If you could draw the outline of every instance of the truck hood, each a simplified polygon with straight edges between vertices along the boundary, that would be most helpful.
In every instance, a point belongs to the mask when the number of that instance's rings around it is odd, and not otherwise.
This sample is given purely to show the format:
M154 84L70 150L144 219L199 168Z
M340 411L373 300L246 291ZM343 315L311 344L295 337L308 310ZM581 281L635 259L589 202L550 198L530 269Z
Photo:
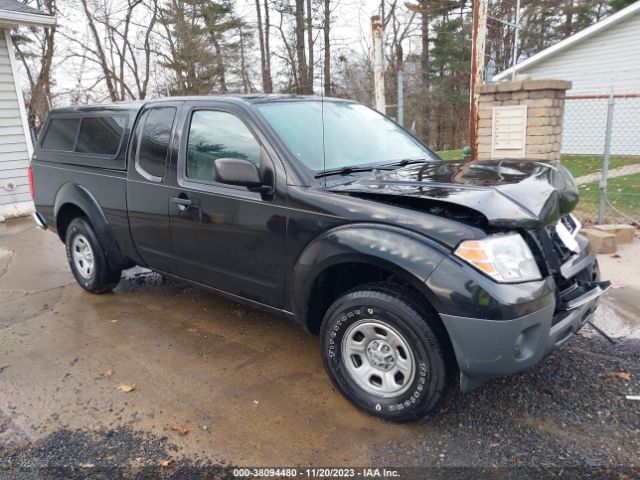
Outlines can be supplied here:
M559 161L510 160L445 161L437 161L411 165L388 172L379 171L351 182L327 187L329 191L385 201L389 196L406 200L413 198L420 200L413 205L429 207L462 207L476 211L485 217L488 224L499 227L524 228L538 228L557 221L561 214L569 213L578 202L578 190L572 176Z

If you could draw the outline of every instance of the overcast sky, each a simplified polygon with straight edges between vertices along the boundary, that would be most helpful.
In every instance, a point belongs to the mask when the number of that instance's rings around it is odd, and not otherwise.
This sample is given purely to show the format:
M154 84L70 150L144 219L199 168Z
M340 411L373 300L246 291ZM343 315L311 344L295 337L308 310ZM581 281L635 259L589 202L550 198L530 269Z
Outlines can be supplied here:
M371 40L370 17L378 12L380 0L332 0L334 7L332 14L332 27L331 38L333 59L347 48L359 53L368 53ZM58 94L76 87L78 71L82 71L83 85L90 85L95 78L99 78L101 74L94 64L83 62L76 58L65 58L71 43L58 32L56 43L56 55L53 72L55 84L52 91ZM59 4L60 14L58 19L60 31L76 30L79 35L88 33L86 22L82 21L82 14L77 3L71 0ZM236 0L236 13L248 23L256 25L255 0ZM277 51L282 47L278 31L271 29L271 51ZM322 62L322 33L316 30L316 61ZM55 106L61 106L71 102L68 98L56 97ZM273 75L277 75L280 60L274 58L272 62ZM279 16L272 12L271 17L272 24L279 20ZM111 0L113 9L118 10L119 0ZM27 86L26 77L22 71L23 86ZM257 41L253 53L258 59ZM256 86L261 85L258 76L255 80ZM316 80L316 88L321 88L319 80ZM254 71L259 75L258 68Z

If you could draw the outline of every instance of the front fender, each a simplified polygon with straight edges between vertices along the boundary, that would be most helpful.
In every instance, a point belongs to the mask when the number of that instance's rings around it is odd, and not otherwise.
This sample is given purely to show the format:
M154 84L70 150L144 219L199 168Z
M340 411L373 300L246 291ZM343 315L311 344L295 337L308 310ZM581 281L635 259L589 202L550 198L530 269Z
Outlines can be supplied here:
M106 217L96 198L84 187L75 183L69 182L62 185L56 194L53 211L54 217L54 222L58 231L58 217L62 208L66 205L72 205L81 209L92 225L99 240L106 253L107 258L110 264L114 268L120 268L128 263L123 255Z
M413 232L396 227L374 224L361 223L341 226L323 233L308 245L302 252L295 263L290 301L296 318L303 324L306 317L313 281L325 270L338 264L357 262L378 266L393 272L408 281L426 296L429 301L433 301L433 293L426 287L425 282L449 251L442 246Z

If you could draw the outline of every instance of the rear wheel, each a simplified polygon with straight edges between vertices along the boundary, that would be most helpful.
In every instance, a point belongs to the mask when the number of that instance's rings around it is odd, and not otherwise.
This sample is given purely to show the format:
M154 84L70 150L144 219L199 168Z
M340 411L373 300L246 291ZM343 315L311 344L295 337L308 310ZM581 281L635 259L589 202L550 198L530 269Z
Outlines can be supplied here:
M72 271L77 281L84 289L94 293L103 293L113 290L120 280L121 270L115 270L110 267L104 250L90 224L84 218L80 217L71 221L67 229L65 241L68 261Z
M427 306L411 291L399 285L390 284L369 284L350 291L336 300L326 313L321 330L323 364L334 384L355 405L371 414L388 420L399 421L415 420L435 409L444 396L449 384L450 370L446 353L447 345L441 325Z

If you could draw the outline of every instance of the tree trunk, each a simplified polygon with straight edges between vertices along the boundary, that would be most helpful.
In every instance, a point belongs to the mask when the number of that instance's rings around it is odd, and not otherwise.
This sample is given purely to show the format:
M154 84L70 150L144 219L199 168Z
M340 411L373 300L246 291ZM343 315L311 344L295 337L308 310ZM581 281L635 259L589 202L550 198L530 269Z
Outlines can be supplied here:
M266 80L264 84L264 93L273 93L273 83L271 73L271 67L270 58L271 54L270 47L270 21L268 0L264 0L265 25L264 29L265 33L264 43L265 47L265 68Z
M295 0L295 25L296 47L298 78L297 93L302 94L306 93L307 84L308 82L306 58L305 45L305 29L304 6L304 0Z
M244 47L244 36L241 28L239 29L240 43L240 71L243 93L249 93L250 89L250 85L246 69L246 63Z
M429 136L429 98L430 76L429 71L430 67L429 56L429 8L427 0L421 0L421 52L420 57L421 79L421 86L422 90L420 98L418 137L425 142L428 142Z
M255 0L257 20L257 26L259 43L261 68L262 80L263 92L267 93L267 75L266 60L265 41L264 32L262 24L262 14L261 9L260 0Z
M330 38L330 0L324 0L324 25L323 29L324 39L324 70L323 74L324 78L324 92L325 96L331 96L331 61Z
M308 55L307 84L306 89L306 93L313 94L314 70L314 52L312 12L312 0L306 0L306 4L307 16L306 20Z
M216 67L220 89L221 93L227 93L228 91L226 83L226 70L222 50L219 42L217 37L214 33L211 37L214 48L216 55Z

